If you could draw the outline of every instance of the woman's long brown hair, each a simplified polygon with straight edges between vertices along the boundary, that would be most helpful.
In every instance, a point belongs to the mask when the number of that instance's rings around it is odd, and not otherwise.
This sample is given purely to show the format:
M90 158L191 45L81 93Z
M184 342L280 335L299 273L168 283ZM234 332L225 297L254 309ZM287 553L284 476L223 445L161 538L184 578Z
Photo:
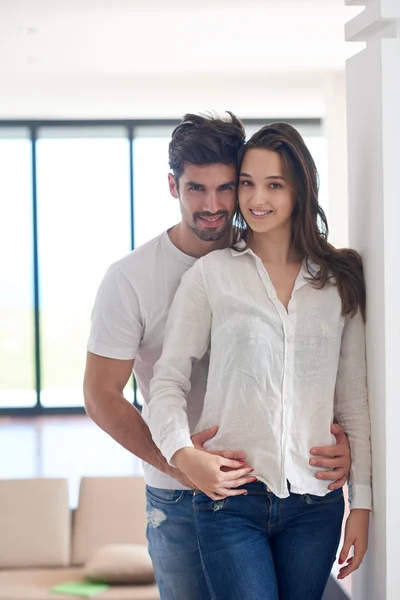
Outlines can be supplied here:
M316 272L308 267L311 282L318 288L322 288L328 283L335 284L341 297L343 314L354 316L359 309L365 320L366 295L361 256L353 249L337 249L328 242L328 225L326 216L318 201L318 173L313 159L303 139L296 129L286 123L275 123L264 127L252 136L247 143L239 152L239 170L246 152L252 149L266 149L276 152L280 155L285 175L294 191L295 197L295 205L292 215L292 238L294 246L303 257L316 263L320 267ZM236 247L240 240L244 240L247 246L251 232L241 213L238 204L234 219L235 227L233 231L232 247Z

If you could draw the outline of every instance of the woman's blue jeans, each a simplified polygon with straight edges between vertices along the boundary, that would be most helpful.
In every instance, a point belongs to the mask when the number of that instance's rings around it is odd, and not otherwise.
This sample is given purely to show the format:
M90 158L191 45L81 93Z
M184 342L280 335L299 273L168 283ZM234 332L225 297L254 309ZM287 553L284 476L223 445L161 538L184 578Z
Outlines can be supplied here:
M232 497L219 501L214 501L201 492L194 492L193 501L197 533L204 569L213 600L321 600L338 548L344 511L344 502L342 490L336 490L323 497L308 494L300 495L291 493L288 498L279 499L259 481L245 486L249 495Z

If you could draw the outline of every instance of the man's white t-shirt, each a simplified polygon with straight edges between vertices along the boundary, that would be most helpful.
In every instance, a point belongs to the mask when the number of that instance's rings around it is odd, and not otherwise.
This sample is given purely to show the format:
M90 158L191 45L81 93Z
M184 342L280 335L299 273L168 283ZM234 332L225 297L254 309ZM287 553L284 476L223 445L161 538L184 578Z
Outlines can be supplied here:
M135 359L134 371L139 388L144 400L142 415L146 422L148 415L149 385L153 375L154 366L161 354L167 317L176 291L185 272L195 263L196 259L183 253L174 246L169 237L168 232L164 233L133 251L110 267L100 285L93 308L91 329L87 348L91 353L105 357L124 360ZM195 428L202 410L206 388L208 368L208 354L202 360L194 364L191 379L191 389L188 395L188 418L191 431ZM147 463L143 463L145 481L147 485L167 489L185 489L178 481L159 471Z

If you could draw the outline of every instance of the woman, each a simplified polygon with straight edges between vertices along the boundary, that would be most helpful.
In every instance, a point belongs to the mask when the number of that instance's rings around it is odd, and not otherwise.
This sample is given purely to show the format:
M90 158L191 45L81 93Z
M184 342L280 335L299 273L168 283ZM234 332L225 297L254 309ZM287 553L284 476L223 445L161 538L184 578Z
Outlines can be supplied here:
M288 124L280 123L264 127L250 139L240 155L238 207L232 248L214 252L202 258L185 274L171 309L162 356L155 368L151 386L150 425L154 439L169 462L183 471L198 489L193 500L200 548L211 590L216 600L321 600L339 543L344 506L342 489L329 492L326 481L315 479L315 468L305 458L310 447L334 443L329 427L335 417L346 429L352 452L352 470L349 480L350 511L340 561L345 562L353 545L355 554L340 571L340 579L357 569L366 551L371 496L370 427L366 387L365 341L364 333L365 293L361 261L355 250L337 250L327 242L327 218L318 203L318 184L316 166L300 134ZM234 447L244 450L247 462L254 467L254 480L235 490L219 457L193 449L185 411L193 361L201 359L210 347L210 366L206 396L197 431L219 423L219 433L209 442L207 450Z

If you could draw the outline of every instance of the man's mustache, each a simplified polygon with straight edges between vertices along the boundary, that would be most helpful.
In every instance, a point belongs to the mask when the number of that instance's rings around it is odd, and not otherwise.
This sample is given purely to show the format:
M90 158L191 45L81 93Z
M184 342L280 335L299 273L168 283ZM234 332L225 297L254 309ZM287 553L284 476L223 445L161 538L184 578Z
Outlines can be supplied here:
M193 219L195 220L199 218L206 217L211 217L224 216L229 217L229 213L228 211L220 210L215 213L211 213L207 211L193 213Z

